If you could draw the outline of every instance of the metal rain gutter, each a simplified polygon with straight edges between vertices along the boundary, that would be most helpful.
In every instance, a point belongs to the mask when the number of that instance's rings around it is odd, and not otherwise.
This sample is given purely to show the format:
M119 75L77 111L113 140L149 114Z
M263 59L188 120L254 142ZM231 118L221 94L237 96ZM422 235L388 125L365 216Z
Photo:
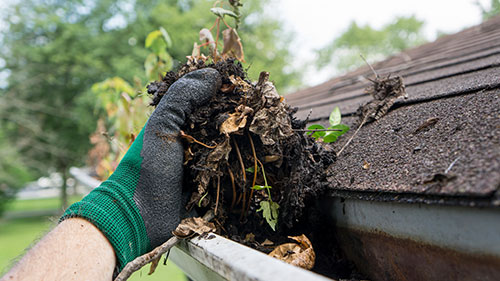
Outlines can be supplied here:
M198 237L194 238L189 241L182 241L180 245L172 248L169 258L191 278L197 281L230 280L246 281L247 280L262 280L313 281L325 281L330 279L307 270L293 266L255 250L243 245L215 234L210 234L206 237Z
M335 223L337 236L340 246L350 260L354 262L359 270L374 280L500 280L500 208L481 208L367 201L355 199L333 198L327 205L328 211Z

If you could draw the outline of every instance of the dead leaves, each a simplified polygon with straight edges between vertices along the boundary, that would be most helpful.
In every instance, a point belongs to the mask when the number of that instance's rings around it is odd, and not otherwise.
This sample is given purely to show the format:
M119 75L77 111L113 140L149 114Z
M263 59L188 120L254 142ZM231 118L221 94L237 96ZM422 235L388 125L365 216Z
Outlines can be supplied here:
M177 227L172 233L177 237L181 239L189 238L196 234L201 235L206 233L215 232L216 229L214 223L208 222L204 219L200 217L192 217L181 220L181 222Z
M303 234L299 236L291 236L287 237L298 242L299 243L287 243L280 245L273 250L269 255L270 256L276 258L292 265L301 267L309 270L313 268L315 263L315 253L313 249L312 245L309 239Z
M358 109L359 121L360 124L377 120L384 116L389 110L398 98L407 97L403 80L399 75L394 77L381 78L377 78L371 82L374 82L364 90L374 98L372 100Z
M223 134L228 135L232 133L237 133L241 134L241 129L246 127L247 121L247 117L253 113L253 109L242 104L237 107L235 112L230 114L228 118L222 123L219 129L220 133Z
M253 120L249 128L250 131L260 136L261 140L264 145L272 145L281 140L292 136L294 132L292 128L287 106L281 102L282 100L275 87L270 81L259 81L259 85L256 90L261 92L263 107L255 113Z
M223 57L225 55L229 55L229 57L234 57L239 60L243 62L244 62L244 58L243 47L241 43L241 40L235 29L231 28L223 31L222 31L224 46L222 53Z

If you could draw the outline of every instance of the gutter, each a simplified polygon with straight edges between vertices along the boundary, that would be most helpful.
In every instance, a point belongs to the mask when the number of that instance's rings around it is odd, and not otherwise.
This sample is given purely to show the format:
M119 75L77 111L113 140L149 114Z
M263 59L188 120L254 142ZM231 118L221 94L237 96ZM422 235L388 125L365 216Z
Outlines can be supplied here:
M249 280L261 280L314 281L325 281L330 279L307 270L293 266L250 248L215 234L210 234L204 237L197 237L187 241L182 241L180 245L174 247L171 251L169 257L182 271L192 279L197 281L232 280L244 281Z
M327 201L325 207L336 226L336 234L340 246L348 258L355 263L359 270L374 280L500 280L500 208L477 208L458 206L448 206L368 201L335 197Z
M331 233L336 236L340 247L349 259L356 264L358 270L373 280L483 280L500 280L500 207L477 207L414 203L380 202L341 197L337 195L326 199L321 203L321 207L333 222L335 226ZM169 258L191 278L198 281L211 280L254 280L319 281L332 280L315 273L287 264L248 247L214 234L183 241L172 249ZM72 173L77 179L82 174Z

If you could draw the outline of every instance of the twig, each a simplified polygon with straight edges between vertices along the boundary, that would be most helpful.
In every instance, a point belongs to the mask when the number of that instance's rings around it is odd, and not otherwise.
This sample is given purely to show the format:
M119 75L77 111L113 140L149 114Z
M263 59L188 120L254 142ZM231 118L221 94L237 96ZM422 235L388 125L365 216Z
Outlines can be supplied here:
M216 148L217 146L218 145L210 146L205 144L197 140L192 136L187 134L181 130L179 134L180 134L180 137L185 139L189 142L193 142L201 145L207 148L212 149Z
M313 132L330 131L344 131L340 129L294 129L294 131L299 132Z
M115 281L124 281L128 279L132 274L154 260L158 260L162 255L170 250L170 249L183 239L176 238L176 236L173 236L161 245L149 252L136 258L132 261L127 264L114 280ZM202 218L206 221L211 221L214 217L214 213L210 209Z
M217 188L216 203L214 211L214 214L217 215L218 206L219 202L220 192L220 175L218 175L217 178Z
M233 173L228 164L227 166L228 172L231 180L233 196L232 195L232 200L230 209L231 211L234 207L236 200L236 191L234 177Z
M242 157L240 152L239 147L237 143L235 138L234 137L232 138L236 150L238 159L240 163L242 173L243 177L243 187L242 208L242 212L240 217L240 221L241 220L245 210L246 194L246 188L245 190L246 184L246 175L245 168Z
M349 139L346 143L337 154L337 157L339 157L342 152L350 143L357 134L363 125L366 123L367 118L365 115L365 117L358 127L355 132Z
M370 68L378 80L379 76L377 72L376 72L370 63L369 64L365 57L361 54L360 55L360 56L364 61Z
M181 240L175 236L173 236L164 243L154 249L150 252L136 258L132 261L128 263L120 273L113 281L123 281L128 279L133 273L152 261L159 258L168 251Z
M258 158L257 160L256 152L252 137L251 136L249 133L247 133L250 143L254 159L254 175L252 185L252 187L255 186L256 182L258 166L257 165ZM251 201L253 195L254 189L252 188L250 192L250 194L245 214L248 212Z
M232 139L236 150L238 159L240 163L241 168L243 176L243 180L244 184L246 183L246 179L245 168L240 151L239 147L234 137Z
M447 174L455 164L460 158L460 156L456 158L449 166L445 171L444 173Z

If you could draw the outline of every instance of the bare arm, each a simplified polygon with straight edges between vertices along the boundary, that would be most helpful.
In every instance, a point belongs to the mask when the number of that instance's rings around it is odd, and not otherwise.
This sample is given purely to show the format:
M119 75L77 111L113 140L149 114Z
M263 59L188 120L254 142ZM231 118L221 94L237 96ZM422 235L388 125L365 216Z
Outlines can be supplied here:
M0 281L29 280L111 280L116 261L115 254L113 248L104 235L92 224L86 220L79 218L71 218L62 222L31 249L28 252L19 262L16 266L9 271Z

